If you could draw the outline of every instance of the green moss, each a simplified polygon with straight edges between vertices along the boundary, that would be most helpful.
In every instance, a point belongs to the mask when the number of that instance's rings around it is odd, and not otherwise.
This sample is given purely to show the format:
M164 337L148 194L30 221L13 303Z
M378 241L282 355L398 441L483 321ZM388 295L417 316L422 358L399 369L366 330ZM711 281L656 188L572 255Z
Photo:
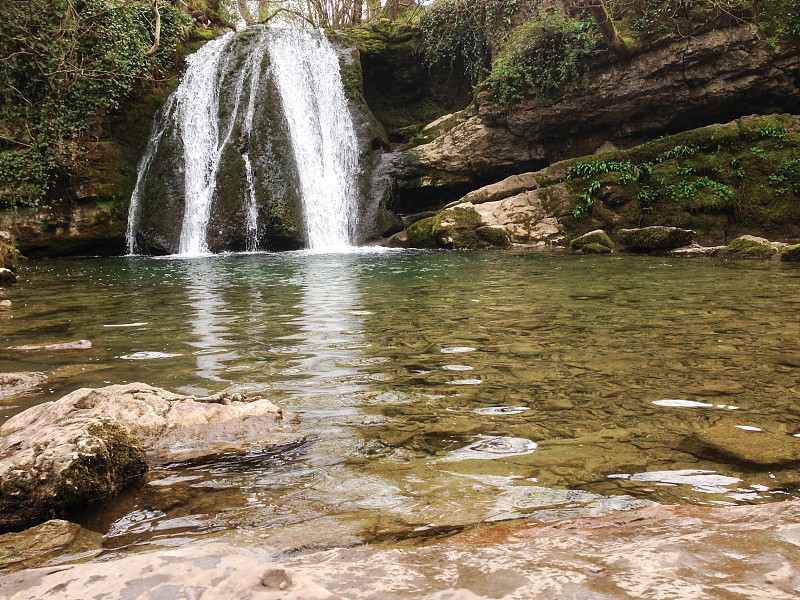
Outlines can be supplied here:
M800 244L796 244L788 247L781 253L781 260L785 262L800 262Z
M482 246L481 240L478 236L477 230L481 225L480 215L472 208L458 206L444 211L435 216L418 221L410 226L407 231L409 247L426 248L444 248L453 249L476 248Z
M767 239L746 235L733 240L721 253L722 256L730 258L747 258L764 259L769 258L776 254L776 250L772 248Z
M610 249L615 245L606 232L602 230L595 230L572 240L569 244L573 250L578 250L583 248L584 246L592 244L598 244Z

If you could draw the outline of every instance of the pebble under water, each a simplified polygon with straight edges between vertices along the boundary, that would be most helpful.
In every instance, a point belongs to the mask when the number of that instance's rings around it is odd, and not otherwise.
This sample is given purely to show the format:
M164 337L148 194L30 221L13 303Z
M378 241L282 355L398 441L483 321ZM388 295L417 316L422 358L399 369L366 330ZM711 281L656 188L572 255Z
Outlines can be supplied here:
M0 349L0 371L44 371L49 378L37 391L0 401L0 423L29 406L57 398L77 388L140 381L182 393L203 394L225 390L262 395L299 414L310 435L306 442L283 452L225 456L209 464L181 464L151 471L142 486L131 488L108 505L80 516L80 523L104 534L107 553L183 544L200 537L253 546L276 558L311 549L371 543L391 547L461 530L475 524L524 517L544 520L601 514L655 503L742 504L800 497L797 464L758 462L760 447L791 454L800 443L800 272L793 265L643 257L588 257L505 252L468 253L367 251L344 254L289 253L233 255L186 259L140 257L47 261L23 265L19 284L6 293L13 307L0 315L0 348L44 342L91 339L93 349L29 352ZM723 450L698 450L713 434Z

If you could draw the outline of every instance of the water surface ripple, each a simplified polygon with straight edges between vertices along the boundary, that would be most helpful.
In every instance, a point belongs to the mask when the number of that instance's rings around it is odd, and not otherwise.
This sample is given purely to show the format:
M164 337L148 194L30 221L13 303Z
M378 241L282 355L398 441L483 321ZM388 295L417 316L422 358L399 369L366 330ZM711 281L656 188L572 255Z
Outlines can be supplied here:
M313 435L309 442L283 453L228 457L207 465L179 465L151 473L147 484L126 492L106 509L84 514L83 523L106 534L109 553L149 545L176 545L201 536L257 545L276 557L306 549L371 542L390 546L459 530L477 523L526 516L543 519L598 514L653 502L726 504L770 501L799 495L795 466L763 466L699 454L689 441L717 426L729 426L756 446L767 437L800 444L800 332L800 271L792 266L640 257L588 257L503 253L431 253L423 252L315 254L301 252L178 259L131 258L51 261L27 264L11 293L12 312L0 318L0 347L89 338L92 350L24 353L0 349L0 371L45 371L50 379L36 391L0 402L0 422L25 408L81 387L139 381L195 395L224 390L264 395L299 414Z

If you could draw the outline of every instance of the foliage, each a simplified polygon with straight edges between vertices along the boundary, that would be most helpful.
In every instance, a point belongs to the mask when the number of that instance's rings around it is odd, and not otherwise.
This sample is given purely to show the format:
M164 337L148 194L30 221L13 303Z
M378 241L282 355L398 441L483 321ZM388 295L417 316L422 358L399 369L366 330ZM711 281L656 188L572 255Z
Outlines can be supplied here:
M430 67L442 61L449 62L452 67L460 60L473 84L477 84L484 79L491 69L492 57L511 30L516 19L530 10L533 2L522 0L438 0L427 10L420 23L423 39L425 60Z
M547 97L560 90L567 81L577 78L587 71L586 59L594 52L596 43L591 32L593 27L590 21L576 20L559 11L539 11L535 17L524 23L506 45L493 66L486 85L494 94L497 103L506 104L521 100L527 92L534 92L541 97Z
M187 14L165 3L159 3L162 17L161 45L153 56L145 56L153 41L152 11L148 2L125 3L112 0L7 0L3 25L5 34L0 37L0 182L0 202L14 206L19 204L36 205L43 199L58 173L68 173L83 156L82 136L92 129L104 112L116 108L121 100L140 81L165 70L172 64L176 45L190 21Z

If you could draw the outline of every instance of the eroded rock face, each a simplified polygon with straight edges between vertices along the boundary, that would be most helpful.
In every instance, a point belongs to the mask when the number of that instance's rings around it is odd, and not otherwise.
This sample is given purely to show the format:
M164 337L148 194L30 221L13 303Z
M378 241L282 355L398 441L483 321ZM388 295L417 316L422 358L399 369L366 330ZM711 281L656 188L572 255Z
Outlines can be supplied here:
M226 544L210 544L154 553L140 554L109 562L63 566L57 569L33 569L6 576L0 582L5 598L11 600L56 597L62 600L97 598L113 600L200 598L204 600L227 600L247 598L251 600L331 600L342 597L333 594L305 578L297 575L276 564L266 563L246 555Z
M523 172L563 159L592 153L605 141L633 141L675 130L684 130L749 114L777 111L793 112L797 109L798 83L794 75L800 65L800 56L791 48L770 49L753 26L744 26L714 31L671 43L628 59L594 69L589 75L591 93L584 93L579 81L566 89L562 100L543 106L533 97L507 110L494 105L488 95L481 94L473 106L461 114L454 125L430 141L406 151L400 163L398 182L401 196L411 201L417 191L431 188L448 189L502 177L503 173Z
M18 528L49 518L65 515L74 507L108 498L142 474L153 464L204 459L226 452L273 448L298 443L302 438L296 428L297 416L285 412L266 399L248 400L240 394L219 394L205 398L179 395L143 384L135 383L95 389L79 389L56 401L38 405L11 418L0 429L0 529Z

